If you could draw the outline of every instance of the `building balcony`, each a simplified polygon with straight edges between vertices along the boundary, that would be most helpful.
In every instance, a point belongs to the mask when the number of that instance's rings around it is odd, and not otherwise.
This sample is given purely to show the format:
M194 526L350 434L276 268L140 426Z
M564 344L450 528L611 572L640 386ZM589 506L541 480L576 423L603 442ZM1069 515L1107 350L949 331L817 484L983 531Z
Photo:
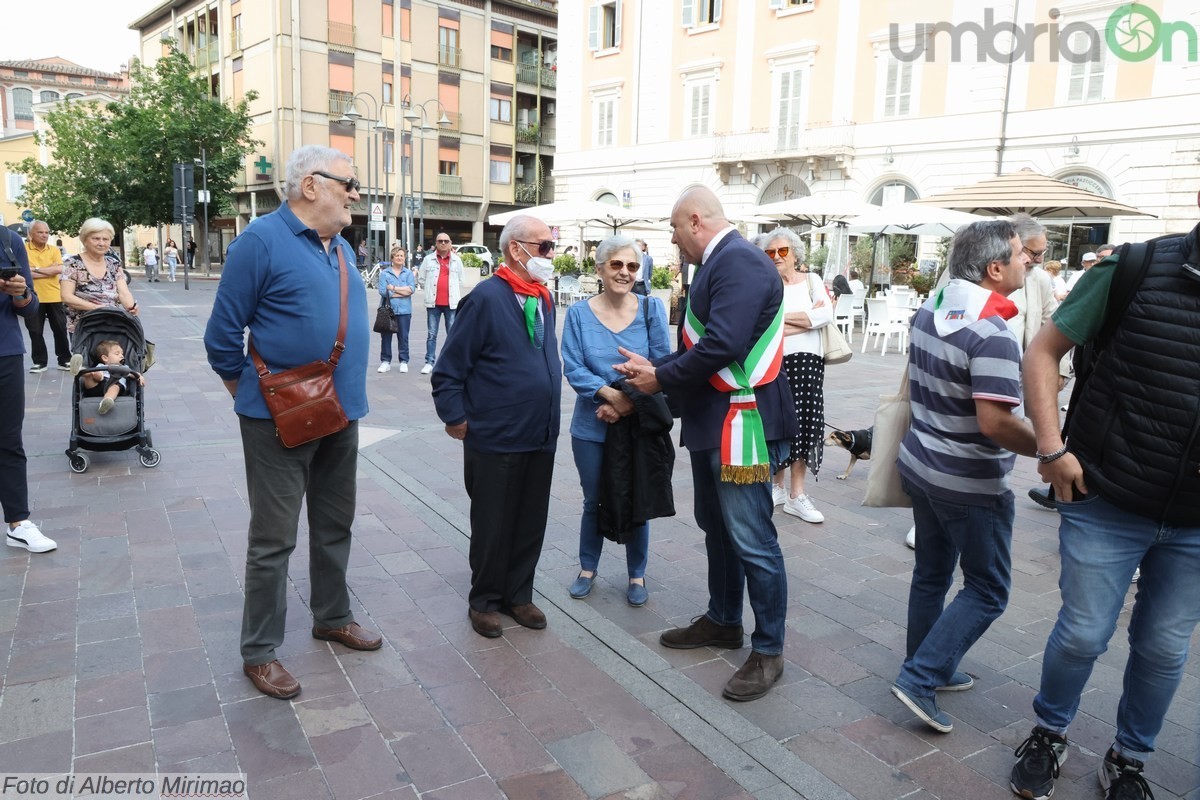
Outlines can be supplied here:
M353 93L342 91L333 90L329 92L329 116L339 118L353 105Z
M541 140L541 126L536 123L517 124L515 134L516 142L520 144L538 144Z
M556 69L549 67L542 67L539 74L540 85L545 88L556 89L557 75Z
M517 183L514 188L514 202L520 204L534 204L539 201L537 184L533 183Z
M442 195L462 196L462 177L455 175L443 175L439 174L438 192Z
M717 165L727 165L742 162L786 162L796 160L820 158L834 158L848 163L855 151L855 127L853 122L840 121L811 124L804 128L799 126L779 127L736 133L719 133L715 135L713 159Z
M541 68L535 63L520 63L516 65L516 82L534 86L538 86L538 74Z
M439 66L451 70L456 71L461 70L462 64L462 49L445 45L439 45L438 62Z
M330 50L352 54L355 50L355 26L342 23L328 22L328 46Z

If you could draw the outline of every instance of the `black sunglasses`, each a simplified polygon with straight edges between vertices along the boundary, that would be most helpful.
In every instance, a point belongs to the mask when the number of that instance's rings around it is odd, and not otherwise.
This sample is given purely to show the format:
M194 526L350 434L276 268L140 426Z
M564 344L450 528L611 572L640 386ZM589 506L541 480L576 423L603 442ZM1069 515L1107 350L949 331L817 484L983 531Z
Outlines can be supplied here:
M540 257L548 257L554 252L556 245L553 240L546 240L538 242L518 240L516 240L522 244L537 244L537 252Z
M311 173L328 179L343 185L347 192L354 192L358 191L361 185L357 178L353 177L346 178L333 175L323 171L318 170Z

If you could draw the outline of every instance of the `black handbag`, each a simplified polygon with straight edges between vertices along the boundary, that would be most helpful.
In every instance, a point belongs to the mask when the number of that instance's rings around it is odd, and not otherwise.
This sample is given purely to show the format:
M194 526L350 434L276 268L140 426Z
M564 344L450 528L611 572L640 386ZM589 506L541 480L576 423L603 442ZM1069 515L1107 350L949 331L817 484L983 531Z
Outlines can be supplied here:
M398 324L393 313L389 299L382 295L373 326L373 332L383 334L398 333Z

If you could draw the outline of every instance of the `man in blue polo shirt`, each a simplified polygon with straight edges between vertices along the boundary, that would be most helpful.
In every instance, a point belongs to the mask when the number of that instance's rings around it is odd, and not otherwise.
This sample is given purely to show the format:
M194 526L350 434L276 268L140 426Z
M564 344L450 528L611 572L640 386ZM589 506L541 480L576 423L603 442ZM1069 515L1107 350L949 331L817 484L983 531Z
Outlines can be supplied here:
M210 364L234 399L243 441L250 513L241 646L245 674L262 693L284 700L298 694L301 686L276 659L285 631L288 559L295 546L301 502L307 499L313 637L360 650L378 650L383 640L354 621L350 607L346 573L355 510L359 420L368 412L365 378L369 341L364 287L354 264L354 251L339 232L351 222L351 205L360 198L349 158L333 148L311 145L296 150L287 162L286 203L273 213L255 220L231 245L204 339ZM333 375L336 391L350 424L341 431L291 449L282 446L259 388L257 371L245 348L245 328L269 370L277 372L328 358L338 332L340 313L340 270L348 270L348 301L345 349Z
M936 692L969 690L974 679L957 670L962 657L1006 607L1011 585L1011 541L1015 502L1007 483L1017 454L1035 456L1033 428L1015 411L1021 403L1020 348L1006 321L1018 311L1008 295L1024 285L1029 258L1011 221L991 220L966 225L955 234L949 254L950 282L921 307L913 318L908 370L912 412L911 427L902 442L898 462L904 489L912 500L916 534L915 561L909 594L906 657L891 692L931 728L944 734L952 729L951 717L937 708ZM944 600L954 581L956 562L961 565L965 585L948 606Z

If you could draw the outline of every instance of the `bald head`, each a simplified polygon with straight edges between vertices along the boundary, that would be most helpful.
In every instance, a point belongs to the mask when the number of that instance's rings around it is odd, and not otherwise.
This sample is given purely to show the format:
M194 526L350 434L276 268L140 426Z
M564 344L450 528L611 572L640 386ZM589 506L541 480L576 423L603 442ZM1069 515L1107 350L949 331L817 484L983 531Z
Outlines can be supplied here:
M671 224L673 232L672 242L677 245L685 258L691 263L701 263L704 251L715 236L729 224L720 201L714 193L706 187L697 186L687 189L677 201L672 211Z

